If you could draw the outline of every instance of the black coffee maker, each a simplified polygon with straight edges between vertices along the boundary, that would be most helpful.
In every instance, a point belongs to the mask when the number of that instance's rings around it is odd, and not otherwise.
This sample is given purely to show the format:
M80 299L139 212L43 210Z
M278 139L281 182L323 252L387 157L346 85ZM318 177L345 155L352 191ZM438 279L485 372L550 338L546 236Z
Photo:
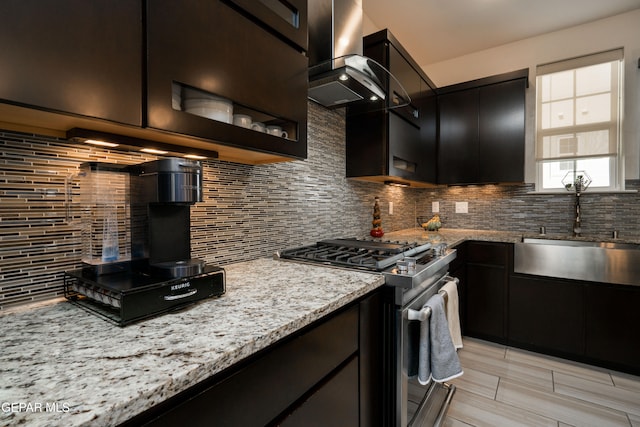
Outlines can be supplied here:
M135 265L142 269L146 263L152 274L167 277L183 277L196 275L202 273L205 264L203 260L191 259L190 216L190 206L203 199L202 168L200 162L177 158L166 158L136 165L130 169L132 259Z
M191 258L190 207L203 199L202 168L200 162L178 158L165 158L130 166L92 163L87 165L87 170L104 171L107 179L101 179L101 185L89 187L97 197L88 197L91 209L83 209L89 218L86 238L88 254L83 260L83 268L65 272L64 294L67 299L121 326L149 317L174 310L207 298L221 296L226 292L224 268L205 264L203 260ZM124 201L123 215L109 207L112 200Z

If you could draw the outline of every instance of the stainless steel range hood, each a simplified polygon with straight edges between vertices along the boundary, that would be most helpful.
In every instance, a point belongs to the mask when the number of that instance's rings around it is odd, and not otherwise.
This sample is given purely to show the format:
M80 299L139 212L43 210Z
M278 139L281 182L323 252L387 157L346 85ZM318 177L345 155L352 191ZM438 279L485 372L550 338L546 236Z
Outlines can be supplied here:
M406 105L410 102L410 98L399 83L404 93L394 95L393 103L387 101L385 88L390 78L396 80L382 65L371 59L363 56L362 25L363 17L362 0L313 0L308 3L309 31L309 99L329 108L341 107L350 103L358 102L371 104L373 109L395 108Z

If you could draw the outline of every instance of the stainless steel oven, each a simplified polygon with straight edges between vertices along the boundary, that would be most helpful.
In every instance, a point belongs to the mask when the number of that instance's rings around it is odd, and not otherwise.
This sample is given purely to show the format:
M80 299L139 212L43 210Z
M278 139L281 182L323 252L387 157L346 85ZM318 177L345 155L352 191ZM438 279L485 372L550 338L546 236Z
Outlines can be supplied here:
M446 266L445 268L415 288L416 293L414 297L400 305L396 305L394 309L396 321L396 332L392 351L398 351L398 359L395 365L396 372L392 377L396 379L395 388L395 421L392 425L401 426L439 426L443 422L445 414L455 390L455 386L433 381L426 385L421 385L415 377L410 378L410 360L415 357L416 348L414 335L418 334L421 322L430 320L430 309L424 307L427 301L447 282L454 279L447 275Z
M344 268L356 269L380 273L384 276L387 287L383 314L384 333L383 370L383 411L381 424L385 426L401 427L412 426L437 426L442 422L455 387L434 382L424 387L409 377L408 363L411 352L409 341L411 330L419 327L419 321L408 319L412 311L419 312L428 300L451 278L447 275L449 263L456 257L456 250L448 248L443 244L433 246L429 243L417 243L354 239L329 239L311 245L283 250L275 254L277 258Z

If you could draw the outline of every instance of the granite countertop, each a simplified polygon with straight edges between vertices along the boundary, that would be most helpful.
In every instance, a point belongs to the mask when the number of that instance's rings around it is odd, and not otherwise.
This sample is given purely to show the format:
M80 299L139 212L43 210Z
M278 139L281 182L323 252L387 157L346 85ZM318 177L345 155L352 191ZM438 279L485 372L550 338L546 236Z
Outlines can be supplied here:
M445 243L449 246L455 246L467 240L485 241L489 241L507 243L514 243L522 241L523 233L511 232L467 229L451 229L443 228L436 232L429 232L425 231L421 228L416 227L393 232L385 233L384 238L410 241L425 242L429 242L433 244Z
M382 275L265 259L225 266L227 293L220 298L207 300L179 311L120 328L63 300L10 311L1 315L0 340L0 425L57 426L117 425L222 370L383 285Z
M590 241L632 244L636 244L640 245L640 239L632 237L612 239L614 238L601 238L590 236L582 236L576 237L563 234L547 234L543 235L535 233L527 233L508 231L478 230L472 229L452 229L442 228L437 232L428 232L418 227L387 233L386 232L384 238L394 240L400 240L437 243L445 243L450 246L454 246L468 240L508 243L515 243L522 242L522 238L534 238L556 240L570 240L592 242Z

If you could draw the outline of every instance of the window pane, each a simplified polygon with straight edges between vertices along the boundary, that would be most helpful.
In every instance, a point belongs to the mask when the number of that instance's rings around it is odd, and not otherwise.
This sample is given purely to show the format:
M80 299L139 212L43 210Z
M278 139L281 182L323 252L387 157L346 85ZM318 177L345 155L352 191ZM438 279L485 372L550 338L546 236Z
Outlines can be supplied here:
M551 80L550 84L551 88L550 91L550 96L551 100L557 100L571 98L574 96L574 83L573 85L574 74L573 70L566 71L552 74L549 76Z
M611 121L611 97L609 93L577 98L576 101L576 108L577 112L576 119L576 124L585 124L605 122Z
M617 150L615 146L610 146L611 139L609 129L603 129L586 132L578 132L574 134L569 133L565 134L544 136L542 139L542 153L537 153L538 159L551 159L563 157L574 157L597 156L615 154Z
M580 96L611 91L611 63L606 63L582 68L576 70L576 96Z
M567 172L573 170L574 162L558 161L556 162L545 162L542 166L543 173L542 180L542 185L543 189L557 189L564 188L562 181Z
M562 180L568 172L577 171L585 171L590 177L592 181L589 188L604 187L611 187L611 174L611 160L608 156L603 158L584 159L573 161L568 161L564 160L560 161L544 162L542 165L542 189L550 190L564 188Z
M610 176L610 160L609 156L604 158L588 159L577 160L576 170L584 170L591 177L592 181L589 188L600 187L608 187L611 185Z
M577 149L577 145L574 134L564 134L562 135L555 135L544 137L542 141L543 143L543 150L541 158L557 158L563 156L575 156Z
M550 128L556 128L561 127L570 126L574 124L574 113L573 100L566 100L564 101L559 101L551 103L550 120Z
M618 166L621 160L618 131L620 124L619 107L621 86L620 73L622 50L616 50L537 66L536 160L538 164L536 184L543 190L563 189L562 180L567 173L585 170L593 180L591 187L612 189L624 182L617 175L621 170Z
M610 147L609 130L596 130L598 131L582 132L576 134L578 142L578 149L576 154L579 156L587 156L611 154L616 152L615 147Z

